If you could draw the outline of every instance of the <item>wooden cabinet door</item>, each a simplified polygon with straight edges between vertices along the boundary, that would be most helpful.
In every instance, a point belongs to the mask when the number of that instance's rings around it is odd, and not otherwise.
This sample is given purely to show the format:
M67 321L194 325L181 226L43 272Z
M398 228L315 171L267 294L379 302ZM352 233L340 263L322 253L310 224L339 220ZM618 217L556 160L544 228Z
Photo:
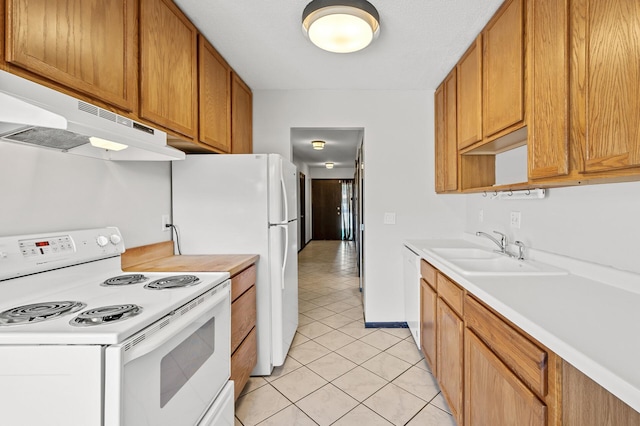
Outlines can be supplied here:
M584 30L584 39L577 39L576 52L584 58L584 69L577 72L576 78L585 75L583 101L575 107L585 123L584 171L589 172L616 170L640 165L640 3L636 0L619 0L611 2L595 0L580 0L575 3L575 10L579 16L585 16L576 27Z
M562 407L563 419L562 426L635 426L640 425L640 413L629 406L564 360L562 369L563 373Z
M232 153L237 154L247 154L253 152L252 145L252 93L250 88L242 81L238 75L232 72L232 82L231 93L232 97L231 104L232 111L231 116L232 120L231 129Z
M226 153L231 153L231 69L226 62L203 36L199 35L199 51L198 55L199 71L199 141L220 151Z
M140 0L140 114L142 118L149 120L158 125L193 139L196 137L196 127L198 106L197 91L197 30L171 0Z
M491 426L495 425L532 426L543 426L547 425L546 416L546 406L523 384L516 377L473 333L467 330L465 336L465 426Z
M482 37L480 34L472 45L462 57L457 66L457 132L458 148L461 149L471 145L482 140Z
M529 110L528 127L528 174L530 179L546 178L566 175L569 171L569 56L568 33L569 29L568 0L537 0L529 2L529 29L528 44L530 51L529 75L531 91L531 99L528 105Z
M484 49L483 58L483 132L485 137L489 137L524 120L524 25L523 0L507 0L485 28L482 36Z
M421 347L426 360L434 375L437 376L436 353L436 348L437 294L425 280L421 278L421 320L420 324L421 342Z
M454 417L459 425L463 425L463 367L464 345L463 322L456 314L442 299L438 298L437 305L437 353L436 357L437 363L437 376L441 385L441 389L448 403Z
M6 61L40 76L128 111L133 111L137 101L137 3L130 0L6 0Z
M435 110L435 188L437 193L445 192L445 174L446 166L445 157L446 153L445 126L445 109L444 86L444 81L437 89L434 96Z
M456 69L454 68L445 80L445 149L445 191L455 191L458 187L457 181L458 175L457 114L456 100L457 92Z

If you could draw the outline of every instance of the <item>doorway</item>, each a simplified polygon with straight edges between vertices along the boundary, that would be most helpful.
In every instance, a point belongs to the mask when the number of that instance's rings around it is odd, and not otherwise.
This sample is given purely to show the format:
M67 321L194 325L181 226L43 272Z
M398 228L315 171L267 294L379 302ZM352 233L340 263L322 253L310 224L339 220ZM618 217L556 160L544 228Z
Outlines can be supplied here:
M299 232L300 236L299 251L303 249L306 245L306 180L306 175L299 171L299 210L300 214L299 221Z
M352 212L353 192L353 179L312 179L312 234L314 240L353 240L353 216Z

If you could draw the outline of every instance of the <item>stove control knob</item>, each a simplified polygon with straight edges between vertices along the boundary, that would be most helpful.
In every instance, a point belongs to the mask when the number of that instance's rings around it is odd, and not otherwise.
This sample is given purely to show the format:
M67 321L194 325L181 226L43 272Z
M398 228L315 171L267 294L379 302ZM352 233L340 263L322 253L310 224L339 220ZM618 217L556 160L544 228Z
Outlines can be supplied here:
M115 245L119 244L122 240L122 238L117 234L113 234L110 236L110 240L113 245Z
M109 241L106 236L101 235L97 237L96 241L99 247L105 247L109 242Z

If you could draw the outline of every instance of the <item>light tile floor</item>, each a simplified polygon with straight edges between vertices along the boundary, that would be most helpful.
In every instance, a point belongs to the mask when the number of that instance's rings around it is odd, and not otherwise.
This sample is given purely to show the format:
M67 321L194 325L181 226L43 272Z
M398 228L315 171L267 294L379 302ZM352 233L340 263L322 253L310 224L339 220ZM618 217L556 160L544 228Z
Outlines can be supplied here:
M236 426L267 425L290 426L322 425L363 426L389 425L430 426L456 426L436 382L407 329L364 328L362 300L357 276L355 247L352 242L329 241L312 241L299 254L299 326L284 366L276 368L270 377L251 377L236 404Z

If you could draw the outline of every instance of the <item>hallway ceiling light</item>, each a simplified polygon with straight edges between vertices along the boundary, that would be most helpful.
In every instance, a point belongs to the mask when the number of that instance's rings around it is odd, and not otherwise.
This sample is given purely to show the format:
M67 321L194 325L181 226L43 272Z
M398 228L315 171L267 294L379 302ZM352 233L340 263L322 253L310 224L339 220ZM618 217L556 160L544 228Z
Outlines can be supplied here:
M315 45L324 50L336 53L351 53L365 48L378 36L380 29L378 12L372 4L365 0L313 0L305 7L302 18L303 31Z
M325 163L325 167L328 169L332 169L334 167L334 163L330 162L326 162L328 163Z
M315 140L311 142L314 150L320 150L324 149L325 143L325 141L317 140Z

